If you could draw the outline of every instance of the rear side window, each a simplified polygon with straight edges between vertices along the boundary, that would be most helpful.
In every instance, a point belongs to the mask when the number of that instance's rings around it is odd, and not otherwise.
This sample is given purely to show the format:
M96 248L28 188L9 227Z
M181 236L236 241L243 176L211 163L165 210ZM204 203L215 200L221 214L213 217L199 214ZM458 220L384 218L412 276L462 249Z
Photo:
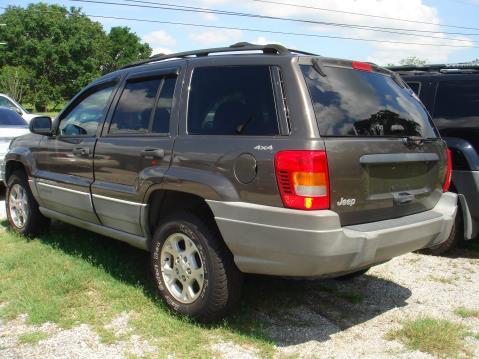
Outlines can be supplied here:
M413 90L415 94L419 96L420 94L420 82L408 82L407 85Z
M176 78L154 78L150 79L128 81L123 90L112 118L109 130L109 134L134 134L165 133L169 133L169 124L171 112L173 94L176 82Z
M321 76L311 65L302 65L301 68L309 90L321 136L367 136L390 137L415 136L426 137L437 137L435 130L426 111L421 103L413 97L409 90L401 87L390 77L382 74L329 66L322 66L326 76Z
M269 66L233 66L229 67L202 67L194 69L190 90L188 110L188 134L214 135L277 135L279 131L270 71Z
M438 87L435 104L434 117L449 119L458 119L466 117L479 117L479 81L444 81L440 82Z

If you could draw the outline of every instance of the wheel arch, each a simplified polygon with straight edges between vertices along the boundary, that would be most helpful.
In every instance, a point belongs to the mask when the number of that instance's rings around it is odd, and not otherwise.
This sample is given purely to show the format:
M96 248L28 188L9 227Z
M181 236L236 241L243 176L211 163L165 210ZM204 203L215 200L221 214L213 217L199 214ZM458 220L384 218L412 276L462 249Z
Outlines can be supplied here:
M151 241L158 224L164 218L170 214L175 212L186 211L192 213L197 216L208 225L218 229L212 210L204 198L198 195L193 193L161 188L154 188L148 192L146 212L145 210L143 225L147 235L148 242L147 244L149 249Z

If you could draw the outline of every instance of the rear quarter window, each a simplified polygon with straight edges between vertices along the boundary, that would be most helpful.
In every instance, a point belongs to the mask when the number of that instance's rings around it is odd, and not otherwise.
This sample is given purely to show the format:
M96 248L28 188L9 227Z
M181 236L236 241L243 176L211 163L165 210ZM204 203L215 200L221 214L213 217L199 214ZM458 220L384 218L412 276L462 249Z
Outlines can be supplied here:
M441 81L438 85L435 104L434 117L449 119L458 119L466 117L479 117L479 79L474 80L452 81Z
M321 76L311 65L301 65L301 69L305 79L311 98L321 136L359 136L400 137L405 136L438 137L427 112L422 105L412 94L408 89L401 87L389 76L373 72L358 71L352 69L328 66L324 66L323 70L326 76Z

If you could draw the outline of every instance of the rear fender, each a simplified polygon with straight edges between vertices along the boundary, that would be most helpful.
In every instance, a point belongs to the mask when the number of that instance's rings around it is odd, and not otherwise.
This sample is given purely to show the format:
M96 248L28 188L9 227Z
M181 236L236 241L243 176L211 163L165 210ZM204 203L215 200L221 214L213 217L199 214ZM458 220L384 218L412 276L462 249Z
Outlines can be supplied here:
M479 155L471 144L467 141L461 138L453 137L443 137L450 149L455 149L461 152L467 162L470 170L475 171L479 171Z
M220 174L214 173L192 168L176 167L178 168L171 167L167 172L161 182L151 185L146 192L144 203L148 203L150 195L157 190L169 190L193 194L198 196L206 200L229 201L239 201L239 196L233 184L225 177Z

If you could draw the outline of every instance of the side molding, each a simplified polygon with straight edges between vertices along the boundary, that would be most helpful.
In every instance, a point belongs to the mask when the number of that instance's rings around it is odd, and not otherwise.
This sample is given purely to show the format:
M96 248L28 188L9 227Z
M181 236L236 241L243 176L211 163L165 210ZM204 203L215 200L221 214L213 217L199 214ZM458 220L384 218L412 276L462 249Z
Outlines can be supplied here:
M106 227L96 224L84 221L64 214L41 207L39 209L41 213L45 216L49 218L58 220L93 232L125 242L135 247L148 251L146 238L127 233L110 228Z

